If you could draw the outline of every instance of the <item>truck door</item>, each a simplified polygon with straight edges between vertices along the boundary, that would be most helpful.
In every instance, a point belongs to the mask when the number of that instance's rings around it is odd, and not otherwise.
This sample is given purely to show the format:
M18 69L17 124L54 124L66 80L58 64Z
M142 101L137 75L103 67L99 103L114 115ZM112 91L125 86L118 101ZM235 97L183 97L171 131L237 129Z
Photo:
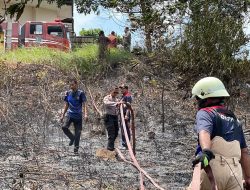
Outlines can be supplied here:
M47 39L47 45L50 47L56 48L64 50L65 49L64 44L64 39L67 38L62 25L58 23L52 24L54 23L48 23L46 29L47 27L46 41Z
M30 25L29 30L29 34L26 34L25 37L25 46L38 46L42 45L43 33L43 23L37 23L31 22Z

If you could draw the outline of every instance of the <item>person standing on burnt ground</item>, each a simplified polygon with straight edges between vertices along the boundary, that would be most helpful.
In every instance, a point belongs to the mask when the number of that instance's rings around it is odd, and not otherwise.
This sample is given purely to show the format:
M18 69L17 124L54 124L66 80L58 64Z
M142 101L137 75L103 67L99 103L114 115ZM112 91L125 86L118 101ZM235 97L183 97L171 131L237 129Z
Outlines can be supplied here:
M119 95L119 88L115 87L111 92L109 95L105 96L103 100L105 111L104 119L104 123L108 133L108 140L107 149L111 151L114 151L114 143L118 135L119 128L118 121L118 111L120 103L118 98L117 97L118 93Z
M88 119L87 110L86 100L87 101L85 93L81 90L78 89L78 84L77 80L73 79L69 81L70 85L70 90L66 91L64 99L65 103L64 109L63 113L61 117L61 122L63 122L66 113L66 118L64 123L62 129L66 136L70 139L69 146L72 146L74 143L74 153L77 154L79 149L80 138L82 129L82 125L83 115L84 113L84 119L86 123ZM74 135L69 129L69 128L72 122L74 125Z
M193 98L194 96L198 109L196 116L195 132L198 134L198 146L195 154L196 156L193 162L193 168L196 164L201 163L201 190L211 190L211 184L205 170L211 167L219 190L243 190L243 178L246 179L244 183L246 190L250 190L250 157L242 127L242 125L233 112L226 107L225 103L225 99L229 98L230 96L221 80L215 77L205 77L197 82L192 89ZM191 189L192 184L188 187Z
M126 85L121 85L119 88L121 89L122 97L121 96L121 101L123 104L123 110L125 122L127 133L130 142L131 136L130 125L131 115L129 107L131 106L132 101L132 97L129 91L128 90L128 86ZM122 146L119 148L124 149L128 149L128 146L126 142L125 133L123 129L122 124L121 125L122 143L121 142Z

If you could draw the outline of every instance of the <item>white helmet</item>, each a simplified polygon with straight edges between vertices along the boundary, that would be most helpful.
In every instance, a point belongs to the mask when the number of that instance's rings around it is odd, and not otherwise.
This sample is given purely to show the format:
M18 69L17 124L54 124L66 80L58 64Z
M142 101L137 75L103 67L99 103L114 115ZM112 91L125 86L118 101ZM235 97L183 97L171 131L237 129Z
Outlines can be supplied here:
M205 77L197 82L192 89L193 98L195 96L197 96L202 99L205 99L211 97L228 97L230 96L221 80L215 77Z

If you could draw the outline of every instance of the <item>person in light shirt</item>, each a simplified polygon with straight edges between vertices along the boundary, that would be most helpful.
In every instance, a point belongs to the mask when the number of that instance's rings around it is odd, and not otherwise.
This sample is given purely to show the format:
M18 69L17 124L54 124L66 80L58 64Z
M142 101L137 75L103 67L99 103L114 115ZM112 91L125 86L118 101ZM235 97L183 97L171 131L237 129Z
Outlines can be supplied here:
M114 143L118 135L119 128L118 121L118 111L120 103L121 103L117 97L117 96L119 93L119 88L114 87L116 88L112 89L111 93L104 97L103 101L104 105L105 112L104 119L104 123L108 133L108 140L107 149L111 151L115 150L114 149Z

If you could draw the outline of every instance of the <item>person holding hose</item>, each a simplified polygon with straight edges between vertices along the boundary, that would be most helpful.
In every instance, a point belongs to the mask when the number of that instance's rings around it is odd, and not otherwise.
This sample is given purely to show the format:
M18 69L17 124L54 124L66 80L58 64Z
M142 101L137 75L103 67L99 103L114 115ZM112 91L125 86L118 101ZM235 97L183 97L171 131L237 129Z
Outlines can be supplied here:
M192 95L196 98L196 102L198 106L198 111L196 115L196 119L195 130L198 136L198 145L196 153L195 152L196 157L193 161L193 166L201 162L201 190L211 190L211 185L206 173L205 173L204 168L210 166L212 170L219 190L243 190L243 184L247 190L250 190L250 161L249 154L241 123L239 121L233 112L227 109L224 100L230 96L221 80L214 77L205 77L197 82L192 89ZM242 179L245 179L244 184Z
M118 99L117 96L119 93L119 88L115 87L111 92L109 95L105 96L103 100L105 111L104 119L104 123L108 133L108 140L107 149L111 151L114 151L114 144L116 139L118 135L119 128L118 121L118 111L119 107L117 107L121 104Z
M123 84L124 85L119 86L119 87L121 90L122 96L120 101L124 102L123 103L123 110L124 116L123 114L125 121L126 129L129 140L130 142L131 137L130 122L131 116L131 112L129 108L131 106L132 102L132 96L128 90L128 86ZM125 135L125 131L124 131L122 126L122 122L120 120L121 124L121 129L122 143L121 141L122 146L119 148L123 150L128 149L128 144L127 146Z

